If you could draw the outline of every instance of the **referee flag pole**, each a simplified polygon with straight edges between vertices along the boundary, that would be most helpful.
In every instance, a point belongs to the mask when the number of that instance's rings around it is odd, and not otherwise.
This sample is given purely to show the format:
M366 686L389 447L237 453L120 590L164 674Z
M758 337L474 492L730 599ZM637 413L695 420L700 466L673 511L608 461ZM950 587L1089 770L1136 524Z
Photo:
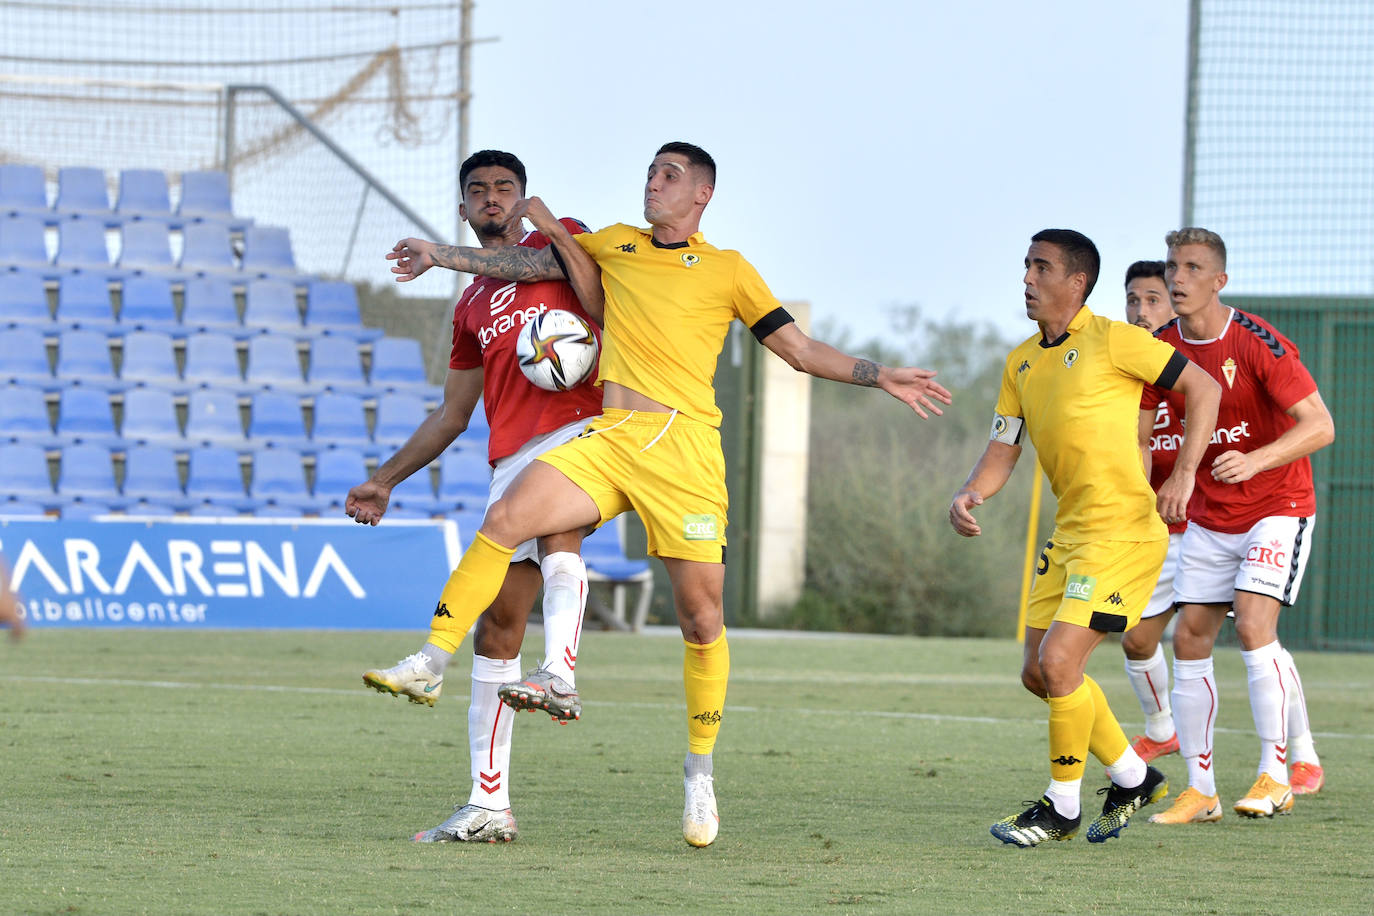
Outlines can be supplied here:
M1016 635L1018 643L1024 642L1024 633L1026 622L1029 596L1035 567L1038 523L1039 519L1042 488L1043 474L1037 461L1032 487L1028 518L1023 575Z

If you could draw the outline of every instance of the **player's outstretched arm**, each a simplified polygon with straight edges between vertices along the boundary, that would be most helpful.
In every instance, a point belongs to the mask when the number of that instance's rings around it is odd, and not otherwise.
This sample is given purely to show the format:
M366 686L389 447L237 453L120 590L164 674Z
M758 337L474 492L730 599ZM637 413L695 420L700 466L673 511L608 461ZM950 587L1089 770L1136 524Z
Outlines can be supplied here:
M447 246L416 238L407 238L398 242L385 258L396 262L391 269L397 282L407 282L417 278L432 266L516 281L563 279L564 275L550 249L537 250L514 245L492 248Z
M1280 467L1306 456L1332 443L1335 437L1334 422L1319 393L1314 392L1284 411L1297 422L1273 441L1249 453L1229 450L1217 456L1211 469L1214 479L1226 483L1240 483L1265 470Z
M981 534L981 527L972 514L971 510L999 491L1009 479L1021 452L1021 447L991 440L976 463L963 487L954 495L948 513L950 523L957 533L965 537L974 537Z
M445 385L443 403L423 421L396 453L378 467L368 480L350 489L345 502L345 513L360 524L377 525L388 507L390 493L396 484L425 467L443 452L466 429L473 410L482 392L483 371L479 369L449 370Z
M588 253L579 245L563 223L558 220L539 197L535 196L517 202L511 209L512 219L527 218L534 227L548 238L561 259L569 282L586 312L599 324L603 324L604 298L600 268Z
M936 371L912 367L894 368L882 366L872 361L847 355L827 344L809 337L792 322L778 328L763 339L762 343L795 369L817 377L868 387L878 387L909 406L925 420L930 414L943 415L937 402L948 405L953 402L950 393L934 379Z
M1184 395L1185 435L1180 446L1173 471L1160 487L1157 496L1157 511L1167 523L1183 522L1187 516L1187 506L1195 485L1196 473L1214 430L1221 394L1220 386L1206 371L1189 361L1171 388Z

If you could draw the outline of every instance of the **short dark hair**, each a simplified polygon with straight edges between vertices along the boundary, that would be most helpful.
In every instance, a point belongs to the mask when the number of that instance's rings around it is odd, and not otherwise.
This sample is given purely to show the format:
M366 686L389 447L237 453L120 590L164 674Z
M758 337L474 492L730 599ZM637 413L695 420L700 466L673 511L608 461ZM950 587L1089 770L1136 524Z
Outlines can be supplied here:
M710 154L700 147L683 141L674 141L663 144L658 150L656 155L667 153L676 153L685 156L691 166L704 170L707 177L707 182L714 188L716 180L716 164Z
M1085 273L1087 280L1084 296L1084 302L1092 292L1098 277L1101 261L1098 249L1088 237L1074 230L1064 229L1044 229L1032 236L1031 242L1043 242L1056 245L1062 251L1067 274Z
M1155 260L1143 260L1132 263L1127 269L1124 283L1127 288L1133 280L1143 278L1156 278L1164 281L1165 273L1165 265L1163 261Z
M491 166L497 166L507 169L515 174L519 182L521 195L524 195L527 181L526 170L522 162L512 153L491 149L478 151L470 155L460 166L459 186L460 197L464 192L469 174L476 169Z

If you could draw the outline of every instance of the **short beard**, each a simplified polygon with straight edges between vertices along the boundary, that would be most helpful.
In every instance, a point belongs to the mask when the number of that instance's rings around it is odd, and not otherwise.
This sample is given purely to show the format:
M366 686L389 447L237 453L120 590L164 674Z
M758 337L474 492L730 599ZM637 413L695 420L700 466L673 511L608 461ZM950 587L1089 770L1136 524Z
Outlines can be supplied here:
M494 220L490 220L483 223L470 223L472 229L479 239L498 239L504 237L507 226L505 222Z

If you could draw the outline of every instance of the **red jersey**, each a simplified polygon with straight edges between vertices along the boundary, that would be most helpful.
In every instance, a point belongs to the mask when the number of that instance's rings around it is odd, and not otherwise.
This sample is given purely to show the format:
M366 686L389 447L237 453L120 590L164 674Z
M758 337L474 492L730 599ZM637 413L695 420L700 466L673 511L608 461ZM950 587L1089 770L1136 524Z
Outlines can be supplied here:
M516 355L516 337L529 319L546 310L563 309L583 317L600 340L600 329L585 310L567 281L516 282L477 276L465 290L455 306L450 368L458 370L483 368L483 398L490 431L488 458L491 464L515 452L531 438L576 421L601 414L603 393L596 383L595 371L587 381L565 392L548 392L530 383L520 369ZM518 245L542 250L551 243L538 231L527 234ZM587 231L580 222L567 218L559 220L573 235Z
M1151 488L1157 493L1174 469L1179 448L1183 440L1184 428L1177 410L1172 409L1167 401L1161 401L1156 410L1156 418L1150 441L1151 459L1151 469L1150 482ZM1168 524L1170 534L1182 533L1188 525L1186 521Z
M1190 520L1221 533L1244 533L1262 518L1273 516L1305 517L1315 514L1315 497L1310 460L1306 457L1261 473L1239 484L1221 483L1210 476L1214 458L1228 450L1250 452L1273 441L1296 423L1285 411L1317 390L1317 384L1301 362L1295 345L1261 318L1233 308L1220 337L1209 341L1189 341L1183 337L1177 319L1156 333L1219 381L1222 393L1216 429L1199 469L1197 483L1188 511ZM1183 399L1179 394L1147 386L1142 395L1142 409L1163 399L1175 413L1182 411Z

